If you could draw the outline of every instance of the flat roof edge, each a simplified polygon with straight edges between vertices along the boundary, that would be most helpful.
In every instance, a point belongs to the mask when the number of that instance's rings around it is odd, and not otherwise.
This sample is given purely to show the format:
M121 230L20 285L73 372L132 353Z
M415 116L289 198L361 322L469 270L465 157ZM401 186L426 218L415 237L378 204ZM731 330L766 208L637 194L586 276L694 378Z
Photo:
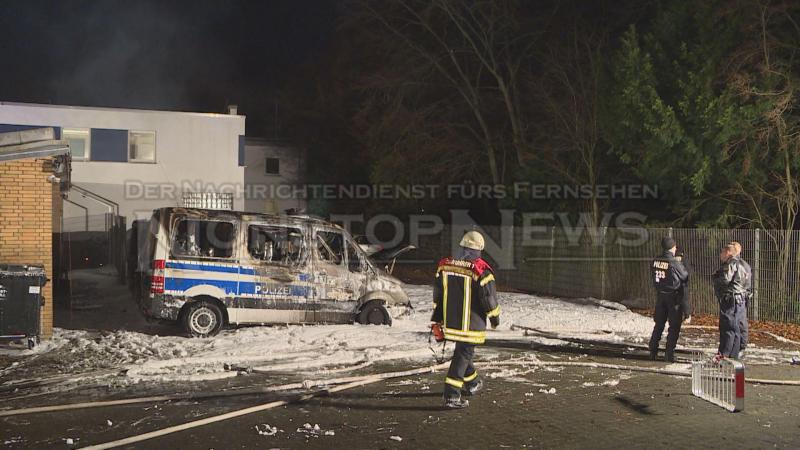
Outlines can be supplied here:
M103 111L112 112L110 111L133 113L167 114L186 115L210 118L226 118L245 119L246 115L233 115L225 113L202 112L178 111L142 109L128 108L104 107L78 106L64 105L45 104L14 102L0 101L0 107L5 106L12 106L38 108L67 109L90 111Z
M40 158L67 154L71 151L68 146L63 144L53 144L41 145L42 144L49 141L35 143L39 145L32 147L27 145L8 147L8 150L4 149L0 150L0 161L5 161L34 158Z

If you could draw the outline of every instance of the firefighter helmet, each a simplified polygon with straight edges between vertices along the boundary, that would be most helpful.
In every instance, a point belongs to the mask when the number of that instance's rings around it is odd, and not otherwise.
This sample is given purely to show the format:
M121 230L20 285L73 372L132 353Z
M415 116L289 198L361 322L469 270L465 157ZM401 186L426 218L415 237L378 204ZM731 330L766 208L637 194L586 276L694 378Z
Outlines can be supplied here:
M479 232L475 231L468 231L462 238L459 245L463 247L481 251L484 249L485 242L483 236Z

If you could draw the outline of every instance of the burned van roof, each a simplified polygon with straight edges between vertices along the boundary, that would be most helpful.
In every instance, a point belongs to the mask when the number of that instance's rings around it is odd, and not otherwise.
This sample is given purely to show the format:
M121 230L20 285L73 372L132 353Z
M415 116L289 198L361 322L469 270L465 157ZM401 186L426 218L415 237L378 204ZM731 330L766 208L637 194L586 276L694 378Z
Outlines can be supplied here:
M339 225L330 222L319 217L307 215L286 215L223 210L177 207L167 207L157 209L160 211L166 211L169 215L176 214L199 218L255 221L260 220L281 223L293 224L312 223L333 227L341 229Z

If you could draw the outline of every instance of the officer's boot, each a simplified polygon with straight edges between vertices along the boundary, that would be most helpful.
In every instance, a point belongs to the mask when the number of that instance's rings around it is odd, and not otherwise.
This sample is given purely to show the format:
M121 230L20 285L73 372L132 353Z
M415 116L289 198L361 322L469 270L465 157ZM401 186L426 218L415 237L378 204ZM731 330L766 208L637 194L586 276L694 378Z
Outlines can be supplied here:
M669 363L674 363L675 361L674 354L674 350L666 350L665 355L665 361Z
M656 350L650 350L649 357L649 358L651 361L655 361L657 358L658 351Z
M483 384L482 379L478 378L470 382L465 383L462 389L461 393L467 396L471 396L476 394L478 392L483 388Z
M467 407L469 404L468 400L462 399L460 390L453 387L449 385L445 385L444 393L444 397L445 407L449 409L459 409Z

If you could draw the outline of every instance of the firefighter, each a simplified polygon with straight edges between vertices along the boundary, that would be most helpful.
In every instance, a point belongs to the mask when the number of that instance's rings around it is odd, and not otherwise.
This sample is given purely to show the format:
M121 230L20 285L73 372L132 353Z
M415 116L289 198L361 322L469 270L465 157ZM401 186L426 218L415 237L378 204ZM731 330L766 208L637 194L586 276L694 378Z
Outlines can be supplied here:
M689 321L691 317L691 309L688 299L688 284L689 274L683 263L682 258L676 257L677 249L675 239L665 236L662 240L662 255L654 259L651 266L651 275L657 295L654 317L655 324L649 344L650 360L656 360L658 353L658 348L666 323L670 323L666 343L665 361L674 363L674 351L679 337L681 326L684 320Z
M719 304L719 324L720 342L716 359L725 358L738 359L741 343L741 333L738 319L746 309L745 305L750 283L750 273L748 269L742 262L736 251L736 245L728 244L722 248L720 255L721 267L714 273L713 282L715 291Z
M484 247L484 237L476 231L469 231L461 238L459 256L444 258L439 262L435 277L434 290L434 311L431 320L443 329L445 339L456 343L452 361L445 379L444 398L446 408L460 408L467 407L469 403L462 395L468 396L473 395L481 389L483 384L472 362L475 346L484 343L487 317L493 329L499 325L500 308L496 298L495 280L492 269L486 261L481 258L481 252Z

